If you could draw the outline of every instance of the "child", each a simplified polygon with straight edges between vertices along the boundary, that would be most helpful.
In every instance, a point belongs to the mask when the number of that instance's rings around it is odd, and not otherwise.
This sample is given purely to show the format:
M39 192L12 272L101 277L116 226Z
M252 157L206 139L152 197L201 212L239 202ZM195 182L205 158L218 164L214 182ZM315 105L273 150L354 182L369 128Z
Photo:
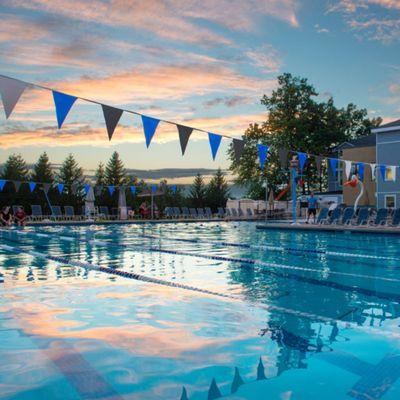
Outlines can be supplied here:
M14 219L17 224L17 226L25 226L26 222L26 214L22 207L18 207L17 211L14 216Z
M11 226L12 224L13 219L12 216L9 206L4 206L0 212L0 225L3 226Z

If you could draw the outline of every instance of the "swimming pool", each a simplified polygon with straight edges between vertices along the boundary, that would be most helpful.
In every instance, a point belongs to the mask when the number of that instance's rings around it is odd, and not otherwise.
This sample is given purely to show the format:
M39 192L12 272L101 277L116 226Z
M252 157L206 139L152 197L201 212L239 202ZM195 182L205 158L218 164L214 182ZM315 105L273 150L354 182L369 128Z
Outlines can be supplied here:
M182 223L164 224L30 227L21 232L1 232L0 267L4 282L0 284L0 397L10 399L191 399L398 399L400 395L400 275L400 249L395 236L281 231L259 231L252 222Z

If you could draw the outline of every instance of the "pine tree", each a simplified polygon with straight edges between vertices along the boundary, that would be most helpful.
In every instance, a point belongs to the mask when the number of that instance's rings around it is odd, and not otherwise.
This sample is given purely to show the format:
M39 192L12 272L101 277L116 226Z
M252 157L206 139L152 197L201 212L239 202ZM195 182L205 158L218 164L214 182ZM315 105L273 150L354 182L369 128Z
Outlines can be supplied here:
M204 206L206 199L206 189L202 175L198 174L197 174L195 178L192 186L191 186L189 195L190 203L195 207L204 207Z
M111 185L118 186L126 184L127 180L126 172L122 161L119 156L118 152L115 151L108 162L105 171L105 181L107 185Z
M229 188L224 175L221 169L219 168L212 179L207 187L206 197L207 199L207 205L211 207L214 212L217 211L218 207L225 207L227 201L230 193Z
M103 162L100 162L95 173L96 182L96 186L104 186L106 183L105 175L105 171Z
M45 152L40 155L38 160L34 166L33 171L31 175L31 179L36 182L51 183L54 181L54 175L52 171L50 161L49 163L49 158L46 152Z
M21 154L11 154L6 161L3 167L3 170L1 176L2 179L21 181L26 181L29 179L28 174L28 169L26 163Z
M72 154L69 154L67 158L63 162L61 166L60 170L58 174L58 180L63 183L67 185L77 184L80 187L82 187L84 179L83 170L78 164L74 158Z

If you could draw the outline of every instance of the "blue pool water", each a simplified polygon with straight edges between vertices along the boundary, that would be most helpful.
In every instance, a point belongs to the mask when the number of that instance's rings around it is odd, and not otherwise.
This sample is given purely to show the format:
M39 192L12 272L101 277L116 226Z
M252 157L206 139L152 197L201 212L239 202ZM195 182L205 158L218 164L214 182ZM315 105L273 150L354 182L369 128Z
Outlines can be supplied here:
M130 225L28 227L22 232L0 232L0 272L5 280L0 285L0 398L11 399L236 399L400 399L400 256L399 239L395 236L257 230L253 222L217 223L200 224L182 223Z

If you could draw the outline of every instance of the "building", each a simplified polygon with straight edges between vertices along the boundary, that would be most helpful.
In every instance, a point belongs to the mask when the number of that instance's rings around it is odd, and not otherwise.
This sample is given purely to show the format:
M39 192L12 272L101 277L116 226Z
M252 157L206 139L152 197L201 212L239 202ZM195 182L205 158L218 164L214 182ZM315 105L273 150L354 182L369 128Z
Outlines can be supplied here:
M382 164L397 167L390 170L386 169L386 176L384 180L379 172L377 175L377 204L378 208L382 207L395 208L400 207L400 181L399 172L400 150L400 119L383 125L371 130L376 136L376 160L377 164Z

